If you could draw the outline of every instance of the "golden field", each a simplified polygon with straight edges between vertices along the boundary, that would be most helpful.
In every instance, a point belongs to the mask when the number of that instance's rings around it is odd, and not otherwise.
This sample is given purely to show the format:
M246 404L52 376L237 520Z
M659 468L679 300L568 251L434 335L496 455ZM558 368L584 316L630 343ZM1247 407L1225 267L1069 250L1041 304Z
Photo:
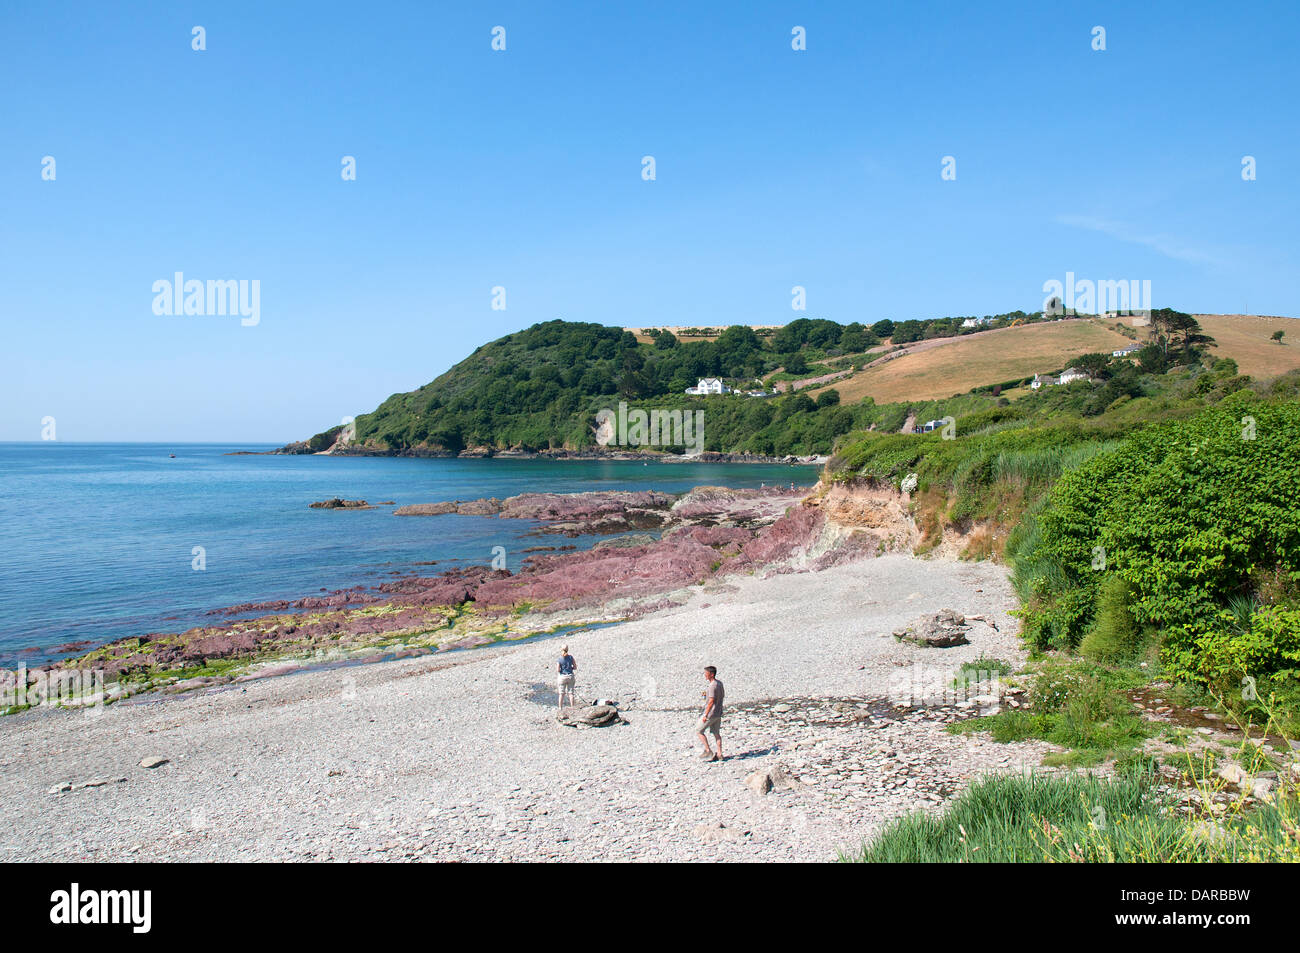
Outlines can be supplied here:
M1258 379L1267 379L1300 367L1300 321L1294 318L1247 315L1195 315L1205 332L1216 340L1218 346L1209 352L1217 357L1230 357L1237 362L1240 372ZM1284 345L1271 340L1271 335L1278 330L1284 331Z
M1131 339L1088 318L1026 325L925 342L901 357L869 367L833 385L845 402L853 402L869 396L879 403L941 399L968 392L971 388L1063 369L1071 358L1090 352L1109 352L1130 343Z
M967 392L972 388L1064 369L1074 357L1090 352L1110 352L1135 340L1115 329L1130 320L1081 319L1033 324L926 342L911 346L905 355L863 370L832 385L848 403L870 396L878 403L940 399ZM1300 320L1280 316L1194 315L1218 346L1210 350L1211 355L1236 359L1241 373L1265 380L1300 367ZM1281 329L1290 343L1278 345L1270 336ZM1129 329L1139 342L1145 340L1148 328ZM1006 396L1014 398L1022 392L1009 390ZM813 396L828 387L807 392Z

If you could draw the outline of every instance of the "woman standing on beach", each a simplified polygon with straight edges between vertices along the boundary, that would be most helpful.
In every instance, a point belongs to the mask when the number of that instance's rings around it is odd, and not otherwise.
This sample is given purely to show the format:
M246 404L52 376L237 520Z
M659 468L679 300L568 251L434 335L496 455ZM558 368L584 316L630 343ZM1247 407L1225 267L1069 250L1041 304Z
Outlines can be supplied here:
M569 649L566 644L562 649L562 655L557 664L558 679L557 692L559 709L565 708L565 696L568 696L570 705L577 704L574 689L577 666L576 660L569 653Z

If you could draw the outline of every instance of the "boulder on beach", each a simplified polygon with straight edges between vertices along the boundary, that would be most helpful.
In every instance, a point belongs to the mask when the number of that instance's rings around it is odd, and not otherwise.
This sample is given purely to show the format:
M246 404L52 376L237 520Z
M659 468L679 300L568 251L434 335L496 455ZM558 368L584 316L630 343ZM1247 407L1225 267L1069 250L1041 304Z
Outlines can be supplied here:
M573 727L586 728L605 727L625 723L616 707L609 705L591 705L566 707L557 714L557 720L562 724Z
M894 631L893 635L897 640L909 642L924 647L950 647L969 643L966 633L969 627L964 616L951 609L943 609L938 612L922 616L902 629Z
M771 767L753 772L745 778L745 785L757 794L766 794L773 790L797 790L800 786L782 765L778 764Z

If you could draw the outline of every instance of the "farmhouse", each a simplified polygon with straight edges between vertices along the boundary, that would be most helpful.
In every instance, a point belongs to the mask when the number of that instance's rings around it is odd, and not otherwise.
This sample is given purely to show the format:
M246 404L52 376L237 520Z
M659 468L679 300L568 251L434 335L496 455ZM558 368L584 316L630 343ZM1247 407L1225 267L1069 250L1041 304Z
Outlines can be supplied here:
M692 395L718 395L730 393L730 388L717 378L703 378L698 380L697 386L690 388L686 388L684 393Z
M990 324L992 320L992 316L985 316L981 317L964 319L961 324L960 328L974 328Z
M1053 386L1059 382L1055 376L1036 374L1030 384L1031 389L1036 390L1044 386Z
M1063 371L1058 379L1057 383L1064 385L1077 380L1091 380L1090 375L1078 368L1071 367Z
M1122 348L1112 351L1112 357L1119 358L1125 358L1130 356L1141 350L1143 345L1136 343L1132 343Z

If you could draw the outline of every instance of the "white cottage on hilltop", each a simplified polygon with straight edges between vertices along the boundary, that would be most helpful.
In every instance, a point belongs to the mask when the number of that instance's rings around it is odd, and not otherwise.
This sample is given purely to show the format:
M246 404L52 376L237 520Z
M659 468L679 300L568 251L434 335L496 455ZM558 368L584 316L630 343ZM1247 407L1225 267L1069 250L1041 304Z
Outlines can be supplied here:
M730 393L730 389L719 378L703 378L698 380L697 386L690 388L686 388L685 393L691 395L720 395Z

